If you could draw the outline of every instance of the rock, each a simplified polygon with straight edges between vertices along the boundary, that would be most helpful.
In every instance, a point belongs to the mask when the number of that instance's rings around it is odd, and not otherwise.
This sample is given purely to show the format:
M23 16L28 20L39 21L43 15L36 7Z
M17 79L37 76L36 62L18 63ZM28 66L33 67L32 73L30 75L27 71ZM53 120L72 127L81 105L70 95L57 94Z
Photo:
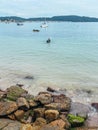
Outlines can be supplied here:
M7 126L8 124L14 122L12 120L6 119L0 119L0 130Z
M45 94L41 93L43 94L39 94L39 95L35 97L35 101L38 101L42 103L40 104L48 104L52 102L52 99L51 94L47 93Z
M67 129L71 126L67 119L64 115L60 115L60 119L61 119L65 122L65 126Z
M10 114L18 109L18 107L16 103L17 102L0 102L0 116L4 116Z
M46 108L36 108L38 109L34 109L34 117L39 118L40 117L44 117L45 109Z
M63 94L59 94L61 95L53 95L53 102L56 103L62 103L69 104L70 106L71 100L71 99L67 97Z
M33 126L41 126L39 127L46 125L47 123L45 119L43 118L37 118L35 122L34 121Z
M19 129L22 130L33 130L33 127L29 124L23 124L21 128Z
M67 97L65 95L61 94L62 95L53 95L53 102L47 105L45 105L46 108L51 109L56 109L60 111L69 111L71 104L71 100Z
M24 116L25 112L22 110L17 110L14 114L17 120L21 120Z
M45 117L48 122L52 121L58 118L59 116L59 112L56 110L46 110L45 113Z
M52 92L58 92L56 90L50 87L49 88L48 86L47 91Z
M78 127L83 125L85 120L84 119L83 117L77 116L70 114L68 116L68 120L72 127Z
M34 76L27 75L29 76L25 76L24 79L33 80L34 78Z
M66 103L62 104L64 103L51 103L47 105L44 106L48 109L55 109L59 111L69 111L70 105L68 104L64 104Z
M15 115L14 114L10 114L9 116L8 114L8 118L12 120L16 120Z
M29 123L33 122L32 121L32 116L29 116L26 122Z
M33 107L37 107L38 105L38 103L32 100L29 100L28 102L30 107L32 108Z
M57 126L61 129L66 128L64 127L69 127L67 126L66 126L64 121L61 119L57 119L59 120L56 120L50 123L49 125L53 126Z
M14 101L16 101L20 96L21 98L21 95L25 93L26 94L28 92L21 87L17 86L11 86L11 87L7 89L7 99Z
M21 118L21 122L26 123L28 122L29 117L33 117L31 118L35 120L34 115L34 114L33 110L29 110L26 112L25 113L22 119Z
M28 110L29 109L29 105L25 98L21 97L17 99L17 103L18 107L24 110Z
M41 128L36 130L64 130L66 129L60 128L57 126L46 125ZM33 129L35 130L37 129Z
M94 113L96 114L91 114L87 119L85 123L85 126L91 128L89 127L94 128L98 128L98 113Z
M70 114L76 115L80 116L84 118L88 118L87 117L90 112L91 107L90 109L90 107L81 103L75 102L74 101L71 105Z
M0 101L1 99L6 97L6 91L4 91L0 90Z
M91 106L94 107L98 112L98 103L92 103Z
M0 119L0 130L2 129L3 130L20 130L21 126L21 123L17 122L18 121L14 121L7 119Z

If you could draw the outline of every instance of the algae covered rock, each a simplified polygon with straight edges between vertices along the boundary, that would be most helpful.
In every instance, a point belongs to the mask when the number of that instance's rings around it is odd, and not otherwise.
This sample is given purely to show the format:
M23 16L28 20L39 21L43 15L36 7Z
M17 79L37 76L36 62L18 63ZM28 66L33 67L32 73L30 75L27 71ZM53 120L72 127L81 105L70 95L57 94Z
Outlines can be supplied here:
M28 92L21 87L17 86L11 86L11 87L7 89L7 99L14 101L15 101L23 94Z
M81 126L83 125L85 120L84 119L83 117L77 116L70 114L68 116L68 120L70 123L72 127L76 127Z

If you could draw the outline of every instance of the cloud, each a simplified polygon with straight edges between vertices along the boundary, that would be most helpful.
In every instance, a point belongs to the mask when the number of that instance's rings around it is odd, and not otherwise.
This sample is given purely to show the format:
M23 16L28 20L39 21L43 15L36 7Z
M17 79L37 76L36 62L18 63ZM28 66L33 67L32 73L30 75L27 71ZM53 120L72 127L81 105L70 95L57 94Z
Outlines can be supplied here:
M15 17L15 15L23 17L35 17L46 16L63 15L68 15L72 14L79 15L94 16L98 17L98 10L97 6L98 4L98 0L0 0L0 15L3 16L10 15L8 16L14 15Z

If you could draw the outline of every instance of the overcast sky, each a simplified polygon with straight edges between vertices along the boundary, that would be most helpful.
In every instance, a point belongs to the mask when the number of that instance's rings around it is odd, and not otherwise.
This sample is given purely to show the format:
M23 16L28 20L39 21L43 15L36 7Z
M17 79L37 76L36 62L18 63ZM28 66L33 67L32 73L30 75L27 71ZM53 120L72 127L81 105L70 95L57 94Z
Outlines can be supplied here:
M13 16L28 17L46 17L50 17L58 15L72 15L89 16L98 17L98 0L0 0L0 16Z

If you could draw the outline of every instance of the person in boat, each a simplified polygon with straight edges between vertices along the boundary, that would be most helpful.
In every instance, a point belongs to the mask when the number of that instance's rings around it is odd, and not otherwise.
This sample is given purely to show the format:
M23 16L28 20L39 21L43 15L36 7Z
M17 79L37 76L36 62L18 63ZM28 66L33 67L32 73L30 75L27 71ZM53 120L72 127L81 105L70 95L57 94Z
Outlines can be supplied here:
M51 39L49 37L46 42L49 43L51 42Z

